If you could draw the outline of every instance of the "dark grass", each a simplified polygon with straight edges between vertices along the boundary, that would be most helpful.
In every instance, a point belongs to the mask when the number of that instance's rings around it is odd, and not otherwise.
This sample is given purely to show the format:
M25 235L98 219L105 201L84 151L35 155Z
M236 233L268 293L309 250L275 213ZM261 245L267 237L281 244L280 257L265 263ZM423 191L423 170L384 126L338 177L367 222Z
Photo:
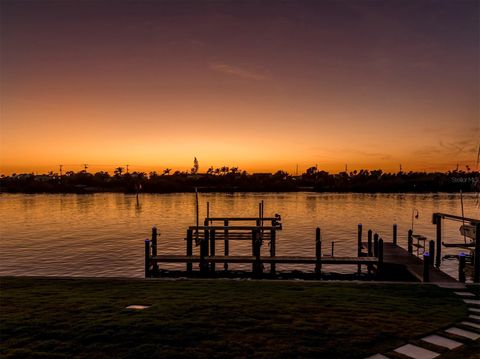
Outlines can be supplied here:
M435 331L463 318L466 312L465 304L450 291L429 285L408 284L332 283L205 280L180 281L80 279L2 278L1 282L1 305L0 358L153 358L241 358L245 357L266 358L360 358L377 352L386 351L424 334ZM131 311L123 308L130 304L148 304L152 307L144 311Z

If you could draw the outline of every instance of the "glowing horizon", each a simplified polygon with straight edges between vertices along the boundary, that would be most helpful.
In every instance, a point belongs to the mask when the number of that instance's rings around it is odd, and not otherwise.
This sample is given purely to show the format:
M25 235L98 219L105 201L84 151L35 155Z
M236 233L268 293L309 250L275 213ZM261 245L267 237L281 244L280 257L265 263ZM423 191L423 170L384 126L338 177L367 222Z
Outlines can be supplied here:
M86 162L92 172L130 165L132 171L160 171L166 167L181 170L191 169L194 155L199 159L202 173L210 166L236 166L249 172L270 172L281 169L294 174L298 163L299 173L312 166L331 172L365 168L397 172L401 163L405 171L444 171L467 166L475 170L480 136L478 45L478 2L385 1L383 6L370 2L349 1L264 3L206 2L125 2L16 2L2 1L0 169L1 174L58 171L58 164L76 171Z

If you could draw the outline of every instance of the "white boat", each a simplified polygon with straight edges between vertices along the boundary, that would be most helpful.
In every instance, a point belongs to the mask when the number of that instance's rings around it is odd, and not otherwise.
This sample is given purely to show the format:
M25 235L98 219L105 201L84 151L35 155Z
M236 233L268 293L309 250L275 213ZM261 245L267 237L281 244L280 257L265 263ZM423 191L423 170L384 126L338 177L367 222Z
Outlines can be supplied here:
M469 237L469 238L474 239L476 238L476 226L468 224L464 224L466 225L461 225L459 229L462 236Z

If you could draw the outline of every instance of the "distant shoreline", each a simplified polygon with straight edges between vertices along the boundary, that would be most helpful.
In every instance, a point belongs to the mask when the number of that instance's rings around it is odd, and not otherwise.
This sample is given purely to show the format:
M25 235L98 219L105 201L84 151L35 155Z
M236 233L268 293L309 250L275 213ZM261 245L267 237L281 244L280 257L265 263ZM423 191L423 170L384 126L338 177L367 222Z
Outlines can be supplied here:
M91 173L84 171L62 174L50 173L46 175L22 174L0 177L0 193L75 193L79 194L100 193L187 193L197 191L206 193L210 192L231 193L266 192L278 193L283 192L342 193L436 193L480 192L480 172L453 171L442 173L409 172L385 173L380 170L364 170L334 174L312 168L301 175L295 176L283 171L267 173L226 172L222 174L202 173L177 173L170 175L159 175L154 172L147 174L142 172L124 173L117 172L112 176L106 172Z

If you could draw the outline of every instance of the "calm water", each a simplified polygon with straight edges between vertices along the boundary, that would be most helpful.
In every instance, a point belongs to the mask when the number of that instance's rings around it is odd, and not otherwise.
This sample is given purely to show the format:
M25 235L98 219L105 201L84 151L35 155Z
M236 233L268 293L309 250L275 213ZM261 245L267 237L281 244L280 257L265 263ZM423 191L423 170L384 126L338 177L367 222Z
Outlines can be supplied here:
M0 194L0 275L92 276L143 277L143 265L144 240L150 236L150 230L153 225L157 226L161 234L159 241L159 252L184 254L186 227L194 224L194 194L145 194L140 196L140 206L136 205L135 195L118 194L69 195L46 195ZM378 232L387 242L391 240L392 224L397 222L399 230L399 243L406 248L406 234L411 225L412 208L418 209L420 215L414 224L414 231L434 240L435 226L431 224L431 213L437 211L461 215L460 196L452 194L432 194L424 195L402 194L361 194L265 193L249 194L200 194L200 217L206 217L206 201L210 202L211 216L256 216L258 212L258 201L265 200L265 216L282 215L283 231L279 232L277 243L277 255L314 255L315 226L321 226L325 253L330 250L331 241L335 241L335 255L356 255L356 232L358 223L363 223L365 234L368 228ZM458 229L459 222L447 222L443 232L446 239L453 241L463 241ZM480 215L474 196L466 194L464 198L465 216L476 217ZM247 241L237 241L230 244L230 254L243 254L251 252ZM456 275L457 261L444 261L442 268L452 275ZM337 272L349 272L355 269L347 266L342 268L334 267ZM444 253L456 253L460 250L444 249ZM222 250L221 241L217 246L217 252ZM325 265L325 270L333 269Z

